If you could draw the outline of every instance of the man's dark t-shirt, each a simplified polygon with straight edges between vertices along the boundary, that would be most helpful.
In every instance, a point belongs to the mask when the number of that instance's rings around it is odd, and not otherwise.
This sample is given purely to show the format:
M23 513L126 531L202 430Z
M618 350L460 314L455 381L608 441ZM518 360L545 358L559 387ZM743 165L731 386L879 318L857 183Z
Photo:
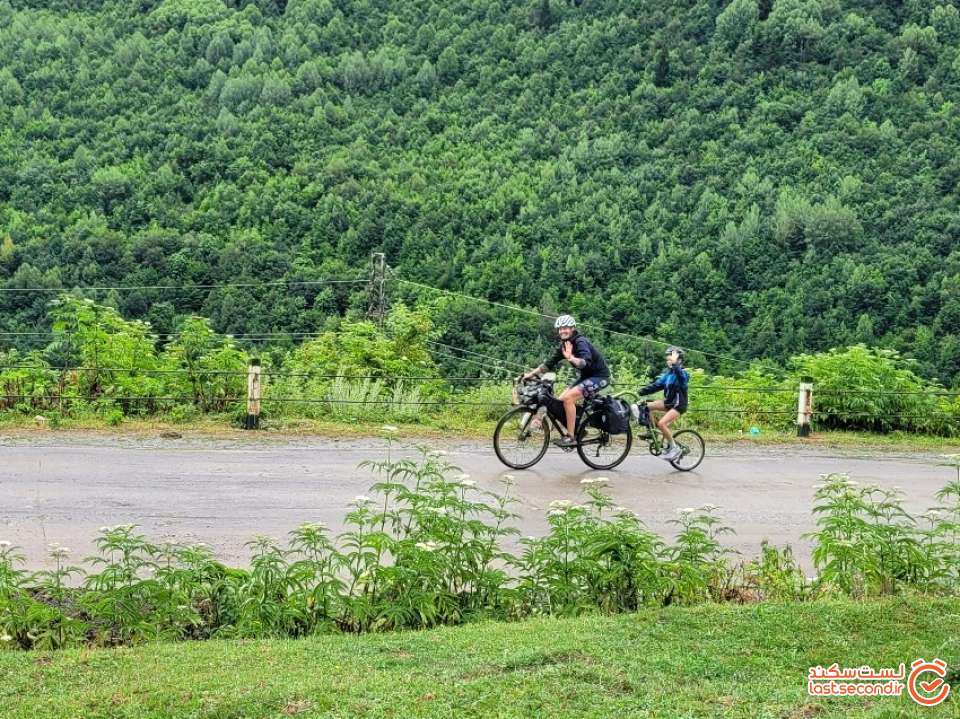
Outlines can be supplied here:
M554 371L559 364L565 360L563 353L564 342L571 342L574 356L587 362L579 371L578 383L591 378L610 380L610 372L604 357L592 344L588 339L578 333L574 333L569 339L560 343L555 351L543 364L549 371Z

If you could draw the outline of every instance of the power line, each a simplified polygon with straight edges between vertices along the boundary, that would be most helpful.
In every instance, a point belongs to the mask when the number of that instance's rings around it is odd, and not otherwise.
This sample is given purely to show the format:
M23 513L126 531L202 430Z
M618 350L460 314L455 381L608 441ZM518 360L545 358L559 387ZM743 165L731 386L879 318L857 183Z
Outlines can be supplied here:
M478 366L490 369L489 363L476 360L466 357L459 356L436 349L432 349L431 352L432 355L469 363ZM494 371L503 373L512 377L515 371L502 366L492 368Z
M105 366L101 367L80 366L66 367L50 367L30 365L0 365L0 370L16 369L61 372L110 372L151 375L180 374L207 376L240 376L245 377L250 373L246 370L213 370L198 368L187 368L165 369ZM409 375L397 376L382 375L332 374L325 373L317 374L264 370L261 374L265 377L320 379L335 380L373 380L387 382L408 382L443 381L452 383L461 382L503 382L497 378L473 376L450 377L438 375L416 376Z
M511 360L506 360L481 353L472 350L468 350L447 344L430 340L423 340L428 344L443 347L452 350L483 358L504 365L512 365L521 368L525 368L525 365Z
M553 319L553 316L524 308L469 295L461 292L443 289L397 277L391 277L397 282L435 291L440 293L480 302L493 306L502 308L540 318ZM580 326L596 329L611 335L665 346L670 346L674 343L650 337L612 330L595 323L581 322ZM741 359L703 350L687 347L687 351L718 359L730 361L750 366L751 361Z

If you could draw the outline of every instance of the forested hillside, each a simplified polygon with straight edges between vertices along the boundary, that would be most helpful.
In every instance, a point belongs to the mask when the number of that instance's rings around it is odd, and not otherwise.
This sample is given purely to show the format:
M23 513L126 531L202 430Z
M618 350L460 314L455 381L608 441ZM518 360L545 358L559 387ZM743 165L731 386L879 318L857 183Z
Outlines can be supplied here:
M920 372L954 385L960 378L960 16L956 0L761 0L533 1L325 0L226 2L220 0L0 0L0 289L152 285L175 286L353 277L365 274L370 251L384 251L399 277L544 311L563 309L603 325L737 357L778 358L858 342L888 346L918 360ZM169 333L188 312L208 316L220 332L315 331L330 327L332 316L364 313L368 299L363 285L123 290L92 295ZM517 316L465 302L437 319L460 345L518 359L523 353ZM0 293L0 333L46 331L49 293L4 291ZM43 335L0 335L0 346L42 347ZM391 296L413 303L429 295L411 285L392 285Z

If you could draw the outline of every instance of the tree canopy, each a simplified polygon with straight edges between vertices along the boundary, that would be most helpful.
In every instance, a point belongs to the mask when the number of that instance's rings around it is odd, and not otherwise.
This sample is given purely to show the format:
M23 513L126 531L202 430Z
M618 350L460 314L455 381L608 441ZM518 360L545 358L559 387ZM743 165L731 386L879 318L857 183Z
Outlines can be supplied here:
M40 0L28 3L0 0L0 289L67 288L78 286L191 286L94 293L129 319L147 319L158 332L173 332L187 316L204 315L220 333L322 332L335 317L360 318L369 301L362 285L193 286L360 276L371 251L383 251L400 277L537 310L563 310L606 326L728 356L776 359L862 342L916 358L920 372L954 386L960 379L960 51L960 14L955 0L819 0L563 1L307 0ZM437 325L463 346L517 359L530 354L516 316L461 304ZM51 294L0 291L0 333L44 328ZM0 347L38 348L37 336L0 334ZM390 291L413 306L428 295L417 287L397 285Z

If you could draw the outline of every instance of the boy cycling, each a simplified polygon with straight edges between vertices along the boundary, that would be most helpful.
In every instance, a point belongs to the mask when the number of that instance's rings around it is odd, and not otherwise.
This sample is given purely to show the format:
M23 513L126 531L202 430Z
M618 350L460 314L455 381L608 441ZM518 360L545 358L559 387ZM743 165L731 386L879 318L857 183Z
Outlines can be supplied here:
M667 444L661 458L667 461L672 461L680 455L680 450L675 444L669 426L677 418L687 411L688 403L688 395L689 373L683 366L684 352L680 347L670 346L665 353L667 368L655 381L637 391L642 396L663 390L664 398L646 403L652 425L654 411L666 413L655 423L662 433Z
M564 360L578 370L578 377L575 383L564 391L559 398L564 404L567 434L553 442L563 448L575 447L576 404L581 398L592 399L610 382L610 372L605 360L588 339L577 332L575 319L569 315L561 315L554 323L560 339L560 344L554 353L538 367L523 375L523 379L528 379L553 370Z

